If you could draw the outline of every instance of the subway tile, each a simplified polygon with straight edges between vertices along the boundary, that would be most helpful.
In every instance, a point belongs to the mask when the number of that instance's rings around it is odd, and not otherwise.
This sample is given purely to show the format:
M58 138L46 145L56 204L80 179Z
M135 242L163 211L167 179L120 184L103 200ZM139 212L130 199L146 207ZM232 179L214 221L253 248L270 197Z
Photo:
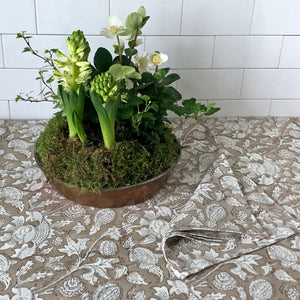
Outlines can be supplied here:
M210 100L209 103L216 103L215 107L219 107L222 109L212 116L215 117L252 117L268 116L271 104L271 100L265 100L256 99L254 100Z
M213 64L213 67L220 68L275 68L278 66L282 42L282 37L246 36L217 36L216 39Z
M1 1L0 18L0 33L16 33L21 31L25 31L28 33L36 33L35 10L34 4L34 0L13 0L5 1Z
M0 68L3 68L4 66L3 55L3 53L2 48L3 50L2 43L2 37L0 34Z
M1 86L6 87L1 89L0 96L0 100L13 100L18 94L23 93L23 96L33 90L32 96L38 98L39 98L40 86L40 82L34 79L38 76L37 70L13 69L0 69L0 78Z
M243 70L239 69L233 69L229 70L219 69L218 70L212 69L206 69L204 70L181 70L178 72L181 78L178 84L178 89L182 94L184 98L194 97L198 99L238 99L240 94L241 84L242 80Z
M15 35L3 35L4 58L5 62L6 68L40 68L46 64L39 58L30 53L31 52L22 53L23 49L27 46L24 40L20 38L18 40ZM67 35L63 36L39 35L33 35L31 39L30 38L30 43L33 49L38 51L38 54L43 56L46 49L51 49L55 48L60 49L63 53L67 53L67 49L66 42Z
M168 37L146 37L146 52L152 52L157 50L167 54L169 59L168 60L167 65L172 68L207 68L211 67L214 42L214 37L200 37L174 36Z
M252 25L251 34L274 34L278 35L283 34L300 34L300 1L290 0L261 0L255 2L255 6Z
M290 36L285 36L284 39L279 68L300 68L300 37Z
M56 111L58 111L53 108L53 104L49 102L44 102L34 103L26 102L18 101L20 102L9 101L10 106L11 118L12 119L47 119L51 118Z
M116 44L116 40L105 38L107 37L101 36L87 36L87 41L88 41L91 48L91 51L89 56L89 60L92 64L93 62L95 53L99 47L103 47L110 51L113 57L118 56L114 52L113 44ZM144 43L135 48L141 53L142 53L144 48ZM127 48L126 41L127 43L126 39L123 38L123 39ZM142 37L140 38L144 41L144 37ZM122 37L119 38L122 39Z
M136 11L142 5L145 7L147 14L150 18L145 26L142 30L144 35L179 35L180 33L181 16L182 0L166 0L162 1L152 0L135 0L127 1L125 6L124 4L124 0L111 0L110 12L117 15L121 17L124 23L128 14Z
M270 113L271 116L275 116L292 117L300 117L300 99L295 100L283 99L281 100L272 100L271 108Z
M25 42L21 39L16 39L15 35L4 35L3 38L4 52L5 64L7 68L40 68L45 65L41 59L35 56L28 52L22 53L23 50L26 46ZM33 35L30 41L33 49L38 51L42 56L46 49L51 49L56 48L60 50L68 56L69 55L66 43L67 35ZM113 44L116 42L103 36L86 36L86 38L89 43L91 50L89 57L89 61L93 63L94 54L99 47L104 47L108 49L113 55ZM142 45L137 48L138 49L144 46Z
M72 31L80 29L86 34L100 34L102 27L106 27L109 13L109 1L105 0L54 0L48 1L40 0L36 0L37 6L37 16L38 34L70 34Z
M0 119L10 119L9 106L8 101L0 101Z
M253 70L245 70L245 71L241 95L241 99L281 99L300 98L300 69L285 69Z
M182 29L182 34L185 35L225 35L223 34L238 35L249 34L251 25L252 14L254 1L250 0L239 1L233 0L185 0L183 6Z

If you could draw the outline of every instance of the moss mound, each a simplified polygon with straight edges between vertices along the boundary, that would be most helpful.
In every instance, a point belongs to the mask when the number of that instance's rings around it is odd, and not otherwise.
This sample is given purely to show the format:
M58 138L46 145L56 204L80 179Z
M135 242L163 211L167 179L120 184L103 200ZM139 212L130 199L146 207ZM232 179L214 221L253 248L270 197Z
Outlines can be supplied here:
M116 129L116 146L110 151L104 148L100 128L98 124L88 124L86 130L89 139L84 145L78 140L74 140L68 138L68 129L66 119L60 114L58 114L50 120L37 142L36 155L41 164L45 175L48 179L62 181L72 186L88 191L96 192L100 190L108 190L116 188L139 183L150 179L160 174L172 166L177 159L180 152L180 147L170 129L166 131L165 142L155 145L144 145L136 141L132 141L124 140L123 136L125 131L121 123L117 124Z

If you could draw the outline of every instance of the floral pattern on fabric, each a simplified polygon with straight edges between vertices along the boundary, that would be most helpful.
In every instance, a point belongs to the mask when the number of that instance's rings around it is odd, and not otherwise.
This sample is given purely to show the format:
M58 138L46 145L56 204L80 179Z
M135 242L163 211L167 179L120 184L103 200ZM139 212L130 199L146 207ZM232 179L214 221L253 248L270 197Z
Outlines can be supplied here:
M299 234L300 202L300 120L296 118L208 118L204 120L174 120L173 125L179 141L184 145L180 161L164 189L151 199L142 204L114 209L101 209L81 206L65 199L52 188L36 165L33 154L35 142L46 123L42 121L0 121L0 300L17 299L152 299L206 299L284 299L297 300L300 296L300 238ZM185 272L191 275L184 279L179 279L173 269L168 268L163 253L163 237L176 229L174 225L206 231L203 239L198 240L190 239L188 245L185 239L173 240L175 248L171 248L170 256L175 264L180 262ZM246 246L254 251L236 256L235 250ZM237 234L233 239L227 232ZM270 238L274 238L274 243L269 245ZM184 252L179 246L186 245ZM215 231L222 232L216 236Z

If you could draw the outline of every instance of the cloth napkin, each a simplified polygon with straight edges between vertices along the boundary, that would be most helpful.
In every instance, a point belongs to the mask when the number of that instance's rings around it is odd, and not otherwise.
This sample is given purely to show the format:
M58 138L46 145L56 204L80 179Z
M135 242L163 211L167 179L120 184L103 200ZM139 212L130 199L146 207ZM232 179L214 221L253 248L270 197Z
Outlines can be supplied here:
M172 222L171 230L167 232L163 238L162 247L167 266L178 278L183 279L190 275L197 273L209 267L215 266L272 244L297 233L298 221L294 219L279 205L272 199L251 179L246 176L237 179L233 172L225 155L221 155L214 163L185 205L178 212L177 216Z

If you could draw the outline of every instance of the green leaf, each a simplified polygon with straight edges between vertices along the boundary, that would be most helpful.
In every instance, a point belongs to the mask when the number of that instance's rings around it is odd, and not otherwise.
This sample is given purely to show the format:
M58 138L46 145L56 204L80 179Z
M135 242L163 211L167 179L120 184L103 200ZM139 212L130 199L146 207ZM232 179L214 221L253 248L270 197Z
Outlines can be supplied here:
M149 72L144 72L142 75L142 82L144 83L148 83L153 82L153 75Z
M149 20L150 16L146 16L146 18L145 16L139 25L139 28L141 28L145 25L148 20Z
M126 56L130 57L136 54L137 52L137 50L136 49L126 48L125 51Z
M118 116L122 119L124 119L122 120L128 119L132 117L134 113L134 108L131 106L125 106L123 109L118 112Z
M209 107L204 114L204 115L208 116L213 114L220 110L220 108L210 107Z
M94 57L94 64L96 69L101 73L108 71L108 70L113 63L112 60L112 56L108 50L102 47L101 47L97 49L97 50Z
M144 103L144 102L141 98L134 95L129 95L131 96L128 96L126 100L127 100L127 105L132 106L137 106Z
M123 55L122 56L122 63L123 67L125 65L129 65L130 63L129 58L127 56ZM116 56L113 60L113 64L120 63L120 61L119 56Z
M25 47L23 51L21 52L23 53L27 52L31 52L31 49L29 47Z
M164 86L169 85L174 82L180 79L180 76L177 74L171 74L167 76L166 76L164 80L161 82L160 83L161 86Z
M117 45L113 45L114 51L115 54L119 54L119 46Z
M23 34L21 33L17 33L16 39L17 38L22 38L23 36Z
M169 98L175 101L181 100L182 96L175 88L171 86L166 86L168 87L165 87L163 92L164 96Z
M152 121L155 121L156 119L156 118L153 113L149 112L144 112L143 114L142 112L142 117L146 119L148 119Z
M154 78L158 81L163 80L165 77L166 73L164 69L160 69L159 71L154 73Z

